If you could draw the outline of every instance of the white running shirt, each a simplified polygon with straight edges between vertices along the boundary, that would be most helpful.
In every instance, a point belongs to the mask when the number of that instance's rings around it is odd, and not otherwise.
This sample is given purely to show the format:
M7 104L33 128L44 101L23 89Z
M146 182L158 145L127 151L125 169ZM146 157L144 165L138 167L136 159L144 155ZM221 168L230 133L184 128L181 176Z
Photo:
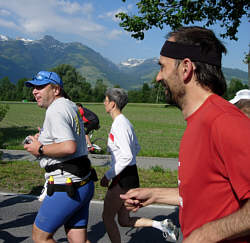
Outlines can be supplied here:
M71 101L62 97L53 101L51 105L47 108L44 122L38 139L41 143L45 145L55 143L60 143L65 141L72 140L76 142L77 146L77 152L69 156L57 158L53 157L43 156L40 159L40 165L43 169L45 166L63 162L68 160L88 154L87 149L83 124L83 122L78 113L78 109L76 105ZM61 175L61 170L57 170L50 173L45 173L45 179L48 179L50 175L53 175L56 184L62 184L66 182L66 177L70 177L74 182L82 179L68 172L64 171L63 175Z
M134 129L132 125L126 117L122 114L119 114L114 120L112 124L108 139L108 151L111 155L111 167L105 174L106 178L109 180L121 173L126 166L131 165L129 166L136 164L136 156L140 150L140 146L137 139Z

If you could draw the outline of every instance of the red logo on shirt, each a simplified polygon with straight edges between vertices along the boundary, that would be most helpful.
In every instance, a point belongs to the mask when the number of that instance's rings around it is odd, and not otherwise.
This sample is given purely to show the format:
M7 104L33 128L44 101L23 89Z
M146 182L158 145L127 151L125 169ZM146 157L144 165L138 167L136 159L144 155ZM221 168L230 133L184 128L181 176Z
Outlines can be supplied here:
M111 132L109 135L109 137L114 143L114 136Z

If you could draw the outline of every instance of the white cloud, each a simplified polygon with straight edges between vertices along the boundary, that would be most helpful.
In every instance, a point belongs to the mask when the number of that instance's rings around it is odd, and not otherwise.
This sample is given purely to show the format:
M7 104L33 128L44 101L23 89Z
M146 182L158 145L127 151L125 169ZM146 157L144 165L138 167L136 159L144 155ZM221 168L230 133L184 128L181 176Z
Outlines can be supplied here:
M92 13L94 9L92 4L90 3L84 3L81 5L77 2L71 2L67 0L58 0L56 3L59 8L64 12L68 14L75 14L79 13L88 14L88 15L92 14Z
M102 25L97 23L95 19L92 17L94 9L92 3L86 3L80 4L76 1L60 0L23 0L21 1L11 0L0 1L0 9L3 8L10 13L13 18L10 20L3 17L0 22L0 25L12 28L22 32L31 38L38 35L44 35L46 32L55 33L77 35L89 40L100 41L105 34L106 28Z
M11 21L7 21L2 19L0 19L0 26L7 28L16 29L18 29L18 27L15 23Z
M0 16L9 16L10 14L10 12L5 9L0 9Z
M72 2L74 3L68 1L62 0L61 1L57 1L56 3L59 8L64 12L68 14L73 14L79 12L81 10L81 6L76 2Z
M119 22L120 21L119 18L116 17L116 13L117 14L121 12L128 12L124 9L120 8L112 11L107 12L104 14L97 16L102 19L108 18L106 19L111 19L115 22Z
M79 41L83 43L90 43L94 46L104 46L109 45L112 40L116 41L122 38L130 38L127 32L119 28L117 23L119 20L114 16L120 12L126 12L130 7L129 5L126 9L118 8L116 10L107 12L101 16L97 16L98 9L95 5L99 0L94 1L86 0L82 1L74 0L12 0L0 0L0 10L4 9L5 16L2 16L0 11L0 26L13 30L13 33L18 32L18 36L24 36L30 39L36 39L41 38L47 34L51 35L57 39L63 41L61 36L68 41ZM104 23L103 19L107 20Z
M107 33L107 38L111 40L118 39L123 33L123 31L115 29L111 31L112 32Z

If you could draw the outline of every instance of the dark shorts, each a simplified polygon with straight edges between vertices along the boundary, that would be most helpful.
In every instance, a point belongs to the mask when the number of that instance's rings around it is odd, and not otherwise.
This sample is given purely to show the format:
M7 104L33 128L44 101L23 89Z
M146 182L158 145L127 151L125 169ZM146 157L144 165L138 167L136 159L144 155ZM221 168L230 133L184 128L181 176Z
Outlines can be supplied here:
M122 189L130 189L139 187L139 177L137 167L136 165L131 165L133 166L127 166L120 174L113 178L109 188L112 188L114 185L119 184Z

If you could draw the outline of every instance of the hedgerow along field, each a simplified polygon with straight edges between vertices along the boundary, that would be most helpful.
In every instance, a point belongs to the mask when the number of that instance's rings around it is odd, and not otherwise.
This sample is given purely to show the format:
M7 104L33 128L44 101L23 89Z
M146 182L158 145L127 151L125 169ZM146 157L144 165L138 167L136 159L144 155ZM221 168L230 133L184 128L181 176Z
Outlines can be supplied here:
M141 150L137 156L164 157L178 157L179 146L186 124L181 113L177 108L170 106L166 106L163 104L135 104L129 103L123 110L124 115L128 118L133 125L139 142L141 147ZM36 103L17 103L7 102L10 108L5 118L0 123L0 129L4 136L4 144L2 148L9 149L23 149L22 140L28 135L32 135L38 132L37 127L42 127L45 113L45 110L38 107ZM93 139L99 138L95 143L104 148L104 153L105 153L108 134L112 123L111 117L105 111L103 103L81 103L87 108L94 111L99 116L101 129L94 132Z

